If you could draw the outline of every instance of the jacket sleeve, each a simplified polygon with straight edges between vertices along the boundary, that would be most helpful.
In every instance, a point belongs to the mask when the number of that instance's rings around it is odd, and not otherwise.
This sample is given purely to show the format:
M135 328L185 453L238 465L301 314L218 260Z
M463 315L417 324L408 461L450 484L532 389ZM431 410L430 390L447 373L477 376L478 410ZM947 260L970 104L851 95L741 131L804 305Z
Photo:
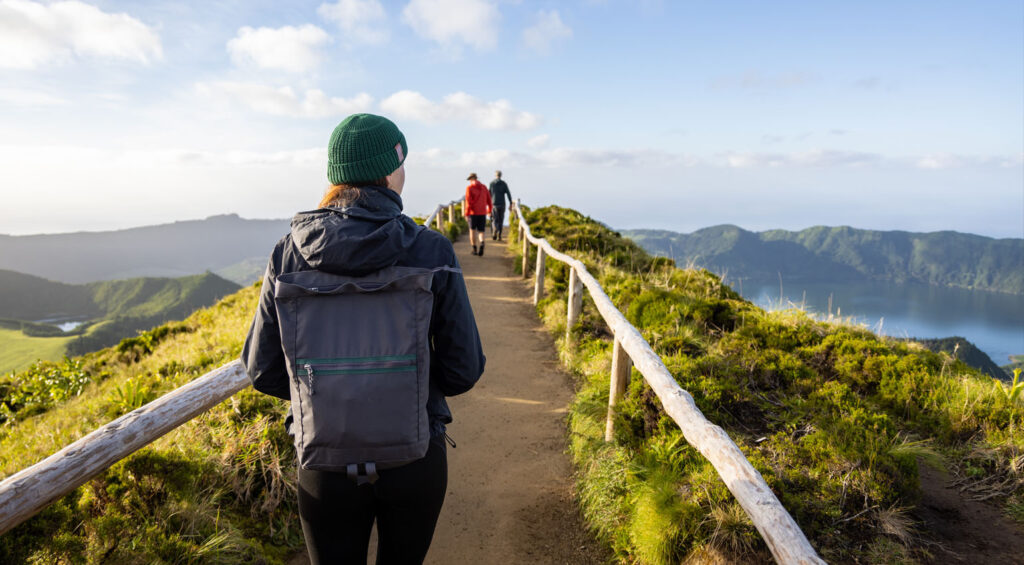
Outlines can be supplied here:
M489 191L485 187L482 192L487 202L487 214L491 213L493 209L493 202L492 197ZM483 188L482 184L480 188Z
M463 207L464 216L467 217L470 215L471 201L471 192L472 184L466 187L465 197Z
M284 353L281 346L279 330L274 300L275 275L272 257L266 270L262 285L258 306L242 350L241 359L254 388L263 393L290 401L289 384Z
M446 279L443 285L439 285L431 325L432 350L431 361L431 373L444 396L454 396L470 390L479 379L484 370L486 360L483 352L478 330L469 300L464 279L460 272L442 272L437 276ZM458 262L452 250L448 265L459 268Z

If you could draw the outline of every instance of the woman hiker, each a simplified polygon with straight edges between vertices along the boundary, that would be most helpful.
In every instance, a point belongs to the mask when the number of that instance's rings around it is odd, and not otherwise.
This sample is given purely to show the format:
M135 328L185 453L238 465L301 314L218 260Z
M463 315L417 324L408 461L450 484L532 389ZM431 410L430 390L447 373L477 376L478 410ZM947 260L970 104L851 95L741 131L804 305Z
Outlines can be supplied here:
M407 144L403 134L392 121L369 113L346 117L333 131L328 146L328 178L331 184L316 210L295 214L290 232L275 245L269 260L255 317L244 345L242 359L255 390L291 401L286 423L299 451L298 509L311 563L366 563L371 529L376 519L378 532L377 564L421 563L427 553L447 488L446 426L452 419L445 397L464 393L474 386L484 369L485 359L463 278L451 243L443 235L420 226L402 212ZM350 369L322 369L323 359L294 360L289 347L301 349L307 341L331 344L346 340L358 340L357 347L370 348L389 338L365 330L367 319L324 316L291 338L281 329L292 314L279 308L287 282L309 277L360 276L396 272L420 271L431 294L421 295L427 315L421 325L430 337L421 348L430 358L403 362L404 356L347 358L362 363L366 383L392 383L388 379L411 378L425 382L425 414L429 435L422 431L426 455L400 466L353 464L336 471L306 469L302 463L312 450L307 444L303 453L297 435L310 433L309 427L331 426L324 419L339 420L343 429L356 412L363 411L355 423L370 418L372 426L389 426L391 410L363 398L348 411L333 405L326 413L316 411L334 390L355 377ZM354 308L372 308L373 293L354 294ZM409 325L397 319L392 340L409 340L401 329ZM415 367L405 368L387 368L404 362ZM413 376L417 370L430 378Z
M492 205L490 193L487 187L477 180L477 173L471 173L466 179L472 182L466 187L464 214L467 218L470 229L470 240L473 247L473 255L484 255L484 235L487 217L491 213Z

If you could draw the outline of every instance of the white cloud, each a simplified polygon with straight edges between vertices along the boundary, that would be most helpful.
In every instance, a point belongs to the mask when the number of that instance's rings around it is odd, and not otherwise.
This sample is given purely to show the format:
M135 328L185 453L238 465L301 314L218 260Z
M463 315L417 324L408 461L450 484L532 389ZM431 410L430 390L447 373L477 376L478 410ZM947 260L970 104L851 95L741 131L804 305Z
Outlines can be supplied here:
M540 167L555 168L581 166L586 167L620 167L624 168L643 167L690 167L700 164L699 160L690 156L653 150L611 150L570 148L562 147L533 153L499 149L461 153L435 148L417 153L416 162L435 167L516 167L529 168Z
M497 44L499 12L494 2L484 0L411 0L402 13L402 20L420 36L438 43L444 47L457 48L463 43L480 50L493 49Z
M324 3L319 6L317 13L325 20L336 23L342 32L342 40L351 43L380 44L387 41L388 35L386 13L379 0L340 0L333 4Z
M533 149L542 149L548 146L551 137L547 134L542 134L532 138L527 141L527 146Z
M1018 167L1024 165L1024 154L1015 157L1011 156L993 156L961 155L945 153L922 156L915 160L916 167L923 169L944 169L970 167L989 167L993 166L1003 168Z
M773 167L783 167L790 166L826 168L848 166L860 166L880 163L885 160L880 154L852 151L826 150L815 150L801 153L763 153L733 152L722 154L714 163L732 168Z
M76 58L88 57L126 60L147 64L162 57L162 48L159 36L153 29L125 13L108 13L88 4L76 1L69 1L44 4L23 0L0 0L0 68L23 69L28 70L49 64L68 62Z
M330 41L330 36L322 29L310 23L300 27L286 26L277 29L262 27L256 29L246 26L239 29L237 36L228 42L227 49L236 65L252 64L261 68L299 73L308 71L317 67L323 59L322 47Z
M816 82L820 79L815 73L795 72L782 73L773 75L767 75L754 71L749 71L739 75L723 76L713 79L711 86L717 89L743 89L747 90L776 89L781 89L805 86Z
M407 90L397 92L380 102L380 109L401 119L410 119L431 124L449 121L468 121L480 129L495 130L528 130L539 126L542 120L539 116L526 111L516 110L507 100L501 99L490 102L482 101L462 91L445 96L441 102L434 103L418 92Z
M306 90L301 98L291 87L275 87L263 84L225 81L217 81L209 83L196 83L196 90L199 94L225 103L236 104L240 103L257 112L279 116L314 118L340 116L370 110L374 99L365 92L350 98L329 97L319 89Z
M65 105L69 103L66 99L46 93L36 91L14 88L0 88L0 102L14 106L33 107L54 106Z
M522 39L526 47L540 54L546 54L550 51L552 43L561 39L566 39L572 37L572 30L564 24L556 10L548 11L541 11L537 13L536 23L522 32Z

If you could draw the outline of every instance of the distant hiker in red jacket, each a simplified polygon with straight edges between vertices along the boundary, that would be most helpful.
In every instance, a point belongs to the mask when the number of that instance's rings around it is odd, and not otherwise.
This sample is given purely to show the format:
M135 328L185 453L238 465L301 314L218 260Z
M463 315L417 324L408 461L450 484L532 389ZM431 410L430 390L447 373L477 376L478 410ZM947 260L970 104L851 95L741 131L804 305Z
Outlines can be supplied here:
M470 241L473 247L473 255L483 256L484 251L484 231L486 227L486 219L492 209L492 201L490 193L487 187L477 180L477 173L471 173L467 179L471 181L466 190L464 213L468 220L470 228Z

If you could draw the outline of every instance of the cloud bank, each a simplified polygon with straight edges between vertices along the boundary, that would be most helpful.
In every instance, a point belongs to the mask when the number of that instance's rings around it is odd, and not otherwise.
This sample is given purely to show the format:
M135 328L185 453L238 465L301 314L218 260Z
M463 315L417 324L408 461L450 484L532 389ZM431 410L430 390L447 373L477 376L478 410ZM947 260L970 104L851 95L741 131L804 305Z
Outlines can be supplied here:
M162 58L162 44L155 30L125 13L107 13L93 6L75 0L45 4L23 0L0 0L0 68L31 70L48 65L67 63L76 59L88 58L122 60L145 64Z
M332 4L325 3L320 5L317 11L318 15L325 20L336 24L342 33L341 40L350 43L359 43L373 45L384 44L388 39L388 35L386 13L381 3L377 0L340 0Z
M497 45L500 14L494 2L483 0L411 0L402 11L402 19L419 36L437 43L443 47L457 49L466 44L478 50L491 50Z
M420 93L409 90L403 90L395 93L380 102L380 107L382 111L400 119L408 119L430 124L454 121L466 121L481 129L492 130L528 130L538 127L542 122L541 116L513 108L509 101L502 99L490 102L483 101L464 92L457 92L446 96L439 102L433 102Z
M330 97L318 89L306 90L301 97L290 87L275 87L264 84L226 81L198 82L194 88L199 95L220 103L231 105L241 104L253 111L278 116L309 118L337 117L372 110L373 99L369 94L361 93L350 98Z
M539 54L548 54L554 42L572 37L572 29L563 23L557 10L545 11L541 10L537 15L535 24L522 32L522 41L527 48Z
M324 57L322 48L330 41L330 36L322 29L310 23L299 27L287 26L276 28L261 27L256 29L247 26L239 29L237 35L227 43L227 49L234 63L240 66L253 65L259 68L298 73L306 72L314 69L320 64Z

